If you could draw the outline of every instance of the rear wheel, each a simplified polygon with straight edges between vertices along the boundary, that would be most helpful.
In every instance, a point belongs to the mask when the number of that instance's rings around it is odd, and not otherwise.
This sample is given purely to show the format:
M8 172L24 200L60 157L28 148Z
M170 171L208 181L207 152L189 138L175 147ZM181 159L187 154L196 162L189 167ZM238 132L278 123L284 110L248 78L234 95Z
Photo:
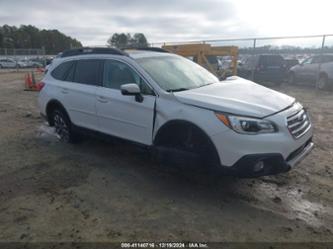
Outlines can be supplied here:
M55 129L56 134L59 140L67 143L71 143L74 142L74 134L72 131L72 126L70 121L66 113L61 109L55 109L52 115L53 122Z

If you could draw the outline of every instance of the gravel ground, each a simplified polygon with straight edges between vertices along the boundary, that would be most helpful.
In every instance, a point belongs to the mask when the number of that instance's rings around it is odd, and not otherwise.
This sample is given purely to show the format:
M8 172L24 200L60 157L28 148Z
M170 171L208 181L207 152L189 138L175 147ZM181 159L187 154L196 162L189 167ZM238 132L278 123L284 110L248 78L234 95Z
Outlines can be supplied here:
M82 143L74 145L60 143L55 137L52 129L46 125L40 117L37 107L36 92L23 91L23 73L0 73L0 242L13 241L33 242L52 241L91 241L95 242L146 241L186 241L281 242L333 242L333 135L333 92L317 92L311 87L282 85L276 89L296 97L309 109L315 128L314 139L316 146L313 152L300 164L288 173L255 179L240 179L222 176L199 176L183 170L164 167L152 161L147 153L132 145L116 142L110 143L94 138L85 139Z

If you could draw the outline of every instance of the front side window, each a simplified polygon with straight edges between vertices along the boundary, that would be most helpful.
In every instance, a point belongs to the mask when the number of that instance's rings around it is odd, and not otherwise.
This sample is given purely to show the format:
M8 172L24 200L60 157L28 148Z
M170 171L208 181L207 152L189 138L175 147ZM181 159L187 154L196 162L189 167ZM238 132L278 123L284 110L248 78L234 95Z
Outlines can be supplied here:
M161 88L167 91L179 91L191 89L214 83L219 82L218 78L214 75L202 67L188 59L178 56L165 55L167 56L146 57L135 59L154 80Z
M304 64L302 65L311 64L313 59L311 56L310 58L309 58L305 60L304 60L302 64Z
M76 67L75 71L74 80L75 82L84 84L93 85L100 85L100 84L102 80L101 69L103 61L102 60L92 59L81 59L83 60L78 60L76 63Z
M133 83L138 84L143 94L150 94L154 93L152 91L144 81L134 70L124 63L117 61L110 60L106 60L104 65L103 86L108 88L115 89L120 89L121 85L131 83Z

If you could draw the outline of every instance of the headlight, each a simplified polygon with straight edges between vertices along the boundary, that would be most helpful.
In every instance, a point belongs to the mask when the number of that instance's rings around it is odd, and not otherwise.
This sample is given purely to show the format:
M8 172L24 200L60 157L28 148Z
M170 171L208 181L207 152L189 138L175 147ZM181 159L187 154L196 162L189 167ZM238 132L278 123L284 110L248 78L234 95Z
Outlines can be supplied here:
M239 133L246 134L252 134L269 133L273 133L277 131L277 129L275 125L270 121L262 119L252 118L239 116L220 114L222 113L215 113L215 114L220 121L221 121L227 126L235 131Z

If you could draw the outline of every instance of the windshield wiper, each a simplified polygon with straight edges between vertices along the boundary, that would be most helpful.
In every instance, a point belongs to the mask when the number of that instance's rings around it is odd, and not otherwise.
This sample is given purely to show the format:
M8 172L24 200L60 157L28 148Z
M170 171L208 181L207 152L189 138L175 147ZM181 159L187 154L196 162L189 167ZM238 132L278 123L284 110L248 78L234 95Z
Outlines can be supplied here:
M199 85L201 86L197 87L198 88L199 88L213 84L215 83L206 83L208 84Z
M187 88L179 88L175 89L171 89L165 90L168 92L177 92L181 91L190 90Z

